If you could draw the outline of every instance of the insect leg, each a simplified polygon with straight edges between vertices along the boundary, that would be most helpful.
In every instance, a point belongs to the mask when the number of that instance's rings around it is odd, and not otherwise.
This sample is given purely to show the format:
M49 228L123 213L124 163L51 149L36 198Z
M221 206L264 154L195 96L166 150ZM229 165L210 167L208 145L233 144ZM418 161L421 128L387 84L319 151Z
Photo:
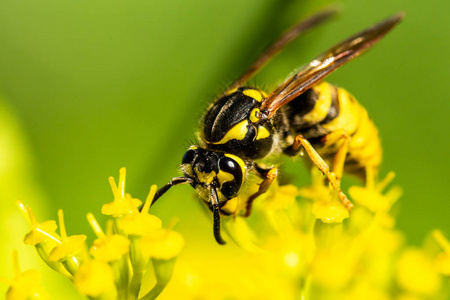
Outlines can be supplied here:
M336 178L336 175L332 172L330 172L330 168L327 164L311 145L301 134L295 137L293 145L291 146L294 151L296 151L302 146L312 161L327 178L333 188L339 192L339 196L340 200L345 207L349 210L354 206L347 197L342 191L340 187L339 182Z
M340 129L335 131L328 134L322 138L322 143L323 141L325 147L330 146L337 143L342 142L333 160L332 167L332 171L335 175L337 183L340 184L340 181L343 175L344 165L348 151L349 143L351 138L348 134L344 129Z
M249 217L251 213L252 209L253 201L259 196L265 193L268 189L277 176L277 169L276 167L266 170L256 167L258 168L256 168L261 177L264 179L261 183L257 192L251 195L248 200L246 206L246 210L245 217Z

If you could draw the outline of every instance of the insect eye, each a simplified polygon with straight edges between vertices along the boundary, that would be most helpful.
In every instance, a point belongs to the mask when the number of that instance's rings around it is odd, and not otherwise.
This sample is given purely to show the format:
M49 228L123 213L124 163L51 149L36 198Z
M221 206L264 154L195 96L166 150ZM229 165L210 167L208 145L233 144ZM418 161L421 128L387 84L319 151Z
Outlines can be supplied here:
M230 199L236 196L240 189L242 184L243 176L243 171L240 166L234 159L227 157L222 157L219 162L219 170L218 178L221 185L221 191L224 196Z
M240 167L236 161L228 157L224 157L220 159L219 164L219 169L222 171L229 173L233 175L238 172L241 172Z
M190 164L194 159L195 155L195 151L191 149L187 150L183 156L182 160L182 164Z

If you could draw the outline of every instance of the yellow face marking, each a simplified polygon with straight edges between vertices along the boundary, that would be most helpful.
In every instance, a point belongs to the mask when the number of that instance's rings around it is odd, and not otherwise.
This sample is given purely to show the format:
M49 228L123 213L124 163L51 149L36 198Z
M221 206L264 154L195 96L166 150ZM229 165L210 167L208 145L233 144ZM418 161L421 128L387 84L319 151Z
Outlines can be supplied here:
M263 126L259 126L258 129L258 133L256 139L257 140L263 139L268 137L270 136L270 132L264 127Z
M243 91L243 94L254 99L259 102L261 102L263 100L263 96L260 91L259 91L255 89L248 89Z
M221 171L219 171L219 173L217 175L218 180L221 185L225 182L232 181L234 178L235 177L231 174L227 172Z
M260 111L258 108L255 108L251 111L250 116L250 121L253 123L257 122L260 119L256 116L259 115Z
M196 169L194 169L195 172L199 181L202 183L206 184L210 184L214 179L216 176L216 172L214 171L207 173L201 172Z
M237 124L227 132L223 138L219 141L211 144L224 144L231 140L235 139L236 140L242 140L244 139L246 135L248 130L247 131L248 121L246 120L243 121Z

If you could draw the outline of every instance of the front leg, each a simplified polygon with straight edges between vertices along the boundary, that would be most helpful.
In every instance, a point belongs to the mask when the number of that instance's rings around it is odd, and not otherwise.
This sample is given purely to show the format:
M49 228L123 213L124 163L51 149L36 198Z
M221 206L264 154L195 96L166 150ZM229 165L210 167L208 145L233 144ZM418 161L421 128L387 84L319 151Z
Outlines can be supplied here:
M255 170L259 173L258 174L263 180L259 186L259 187L258 191L253 194L248 198L246 206L246 210L245 217L249 217L251 213L252 209L253 201L259 196L263 194L267 191L274 180L276 179L277 175L277 169L278 168L274 167L270 169L264 169L257 166L256 166Z

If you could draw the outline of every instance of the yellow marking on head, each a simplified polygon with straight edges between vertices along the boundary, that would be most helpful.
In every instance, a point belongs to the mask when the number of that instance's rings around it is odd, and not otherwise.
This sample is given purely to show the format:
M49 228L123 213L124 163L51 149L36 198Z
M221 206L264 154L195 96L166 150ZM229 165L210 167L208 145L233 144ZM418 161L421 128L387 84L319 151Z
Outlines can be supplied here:
M245 177L246 169L246 165L245 163L240 157L230 154L226 153L225 156L230 158L237 162L239 165L243 173L244 179Z
M219 173L217 175L218 180L221 185L225 182L232 181L234 178L235 177L231 174L227 172L223 171L219 171Z
M248 89L243 91L243 94L254 99L259 102L261 102L263 100L263 96L261 92L259 90L253 89Z
M224 144L231 140L235 139L236 140L242 140L244 139L246 135L248 130L247 131L248 122L249 121L245 120L237 124L229 130L221 140L217 142L213 142L212 144Z
M229 95L237 91L238 89L239 88L235 88L226 92L226 95Z
M200 198L206 203L211 203L211 198L210 189L207 187L201 185L197 185L196 188L197 193ZM216 190L219 202L220 203L222 203L228 201L228 199L224 196L220 190L221 189L218 189Z
M191 145L188 150L194 150L198 149L198 147L194 145Z
M198 180L202 183L208 184L212 182L216 176L216 172L214 171L213 171L209 173L201 172L196 169L194 169L195 173L197 176Z
M250 121L253 123L257 122L260 119L256 116L259 115L260 111L260 109L256 108L255 108L250 112Z
M268 137L270 136L270 132L264 127L263 126L259 126L258 129L258 133L256 139L257 140L263 139Z

